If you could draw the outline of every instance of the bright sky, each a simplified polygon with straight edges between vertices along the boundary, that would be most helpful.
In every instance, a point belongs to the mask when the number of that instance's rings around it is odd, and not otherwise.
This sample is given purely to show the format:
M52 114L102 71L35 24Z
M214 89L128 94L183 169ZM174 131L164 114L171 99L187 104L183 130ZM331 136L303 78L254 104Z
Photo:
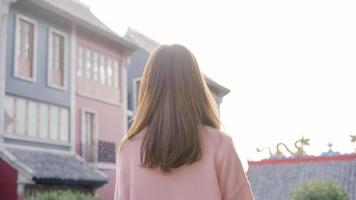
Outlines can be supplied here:
M310 138L311 145L306 149L309 154L318 155L327 149L328 141L334 144L333 149L343 153L354 151L356 145L350 142L349 134L356 134L356 2L352 0L300 0L296 1L278 0L227 1L223 0L97 0L83 0L89 4L93 12L108 25L123 36L128 25L161 43L180 43L190 48L197 58L203 72L231 90L230 94L224 98L221 113L226 132L234 138L236 148L242 160L267 158L267 154L256 153L256 147L269 146L274 147L277 142L284 142L291 146L293 142L303 136Z

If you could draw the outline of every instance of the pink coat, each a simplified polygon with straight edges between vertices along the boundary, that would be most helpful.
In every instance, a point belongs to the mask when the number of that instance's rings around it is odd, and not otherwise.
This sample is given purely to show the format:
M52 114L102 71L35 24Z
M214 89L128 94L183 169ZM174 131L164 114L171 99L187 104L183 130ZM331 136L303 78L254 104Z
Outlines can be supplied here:
M252 200L254 199L247 179L239 159L234 148L231 137L212 127L206 127L202 134L202 156L200 160L190 165L186 165L173 170L169 174L164 174L158 169L151 169L142 167L140 163L140 149L143 137L143 132L137 135L124 145L118 156L117 169L115 200Z

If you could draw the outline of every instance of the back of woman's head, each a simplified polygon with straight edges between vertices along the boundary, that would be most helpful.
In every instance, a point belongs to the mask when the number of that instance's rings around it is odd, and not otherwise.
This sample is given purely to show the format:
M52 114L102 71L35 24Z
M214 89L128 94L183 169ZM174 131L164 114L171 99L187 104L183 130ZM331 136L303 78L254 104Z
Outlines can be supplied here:
M141 148L141 161L144 167L153 168L159 167L164 172L169 172L171 169L179 167L185 164L190 164L200 159L202 153L201 148L201 140L199 132L205 125L217 128L220 128L220 124L215 101L214 101L201 72L195 58L188 49L180 45L162 45L155 51L150 56L146 64L141 82L136 113L134 117L132 125L125 140L123 141L122 145L139 133L144 129L144 137Z

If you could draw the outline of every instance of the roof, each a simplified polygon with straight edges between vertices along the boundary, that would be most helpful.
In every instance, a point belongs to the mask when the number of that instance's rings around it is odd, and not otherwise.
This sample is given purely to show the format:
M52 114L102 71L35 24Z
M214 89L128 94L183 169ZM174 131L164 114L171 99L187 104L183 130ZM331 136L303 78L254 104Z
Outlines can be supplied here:
M12 166L29 177L32 181L38 184L63 184L70 185L72 184L86 186L101 186L107 182L107 177L103 173L98 170L93 168L80 157L72 153L60 152L49 152L41 150L35 150L8 147L0 150L0 156Z
M159 46L160 46L160 43L148 37L134 29L130 27L129 27L124 37L133 42L140 48L147 52L149 54L153 51ZM227 95L230 91L230 90L221 85L209 77L205 75L204 74L205 80L206 80L208 85L216 89L221 92L222 97L223 96Z
M160 43L157 42L141 33L130 27L129 27L124 37L133 42L139 47L148 53L150 53L155 50L159 45L160 47Z
M350 199L356 199L356 154L345 154L347 155L331 156L314 156L294 158L276 159L268 159L260 161L250 161L249 164L248 177L250 181L252 190L256 200L287 200L291 191L293 191L298 186L309 180L333 180L348 192Z
M222 96L223 96L227 95L230 91L229 89L221 85L209 77L204 74L205 79L208 85L217 89L220 91Z
M27 0L38 6L60 15L81 25L86 28L87 28L91 31L95 32L109 39L126 47L128 51L133 51L137 49L136 45L124 38L120 36L111 29L100 20L91 12L90 8L82 3L78 0Z

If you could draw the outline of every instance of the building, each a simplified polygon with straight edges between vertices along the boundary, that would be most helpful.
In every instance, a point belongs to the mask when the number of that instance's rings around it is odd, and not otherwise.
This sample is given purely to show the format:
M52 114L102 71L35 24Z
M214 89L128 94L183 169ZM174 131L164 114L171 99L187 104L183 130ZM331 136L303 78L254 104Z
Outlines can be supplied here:
M8 200L22 199L39 192L62 188L97 194L104 199L113 199L115 176L115 148L127 129L126 116L126 69L128 57L138 47L116 34L93 15L89 8L76 0L0 0L0 58L0 128L0 198Z
M107 34L112 34L111 38L101 33L92 34L85 26L77 26L75 31L76 39L77 62L76 81L76 127L76 145L76 152L84 157L87 162L94 163L108 178L108 183L99 189L99 193L106 199L113 199L113 193L115 186L115 165L117 145L127 131L126 113L126 73L127 75L126 67L129 53L136 48L125 40L114 35L110 30L106 29Z
M137 31L131 28L129 28L125 36L129 40L136 44L139 48L131 57L127 75L128 101L128 105L129 119L132 117L135 110L140 82L143 72L145 64L151 52L157 48L160 44L157 42ZM228 94L230 90L224 87L205 75L205 79L219 107L222 102L223 97Z
M356 199L356 154L349 154L341 155L337 153L329 151L328 153L325 153L320 156L310 156L286 158L274 158L258 161L250 161L247 174L250 181L252 190L256 200L286 200L294 189L307 181L316 180L333 180L340 186L347 191L350 200Z
M106 200L113 199L115 183L115 152L117 145L127 130L127 115L134 112L136 94L143 68L149 54L152 50L128 37L120 37L98 19L87 6L76 0L0 0L0 178L0 199L12 200L23 199L40 192L61 189L68 189L97 195ZM230 91L207 77L205 77L212 92L219 105L223 97ZM131 61L131 69L127 68L129 64L129 57L139 46L140 48ZM150 39L138 33L137 35L149 41ZM154 49L159 44L154 42ZM130 76L128 81L126 75Z

